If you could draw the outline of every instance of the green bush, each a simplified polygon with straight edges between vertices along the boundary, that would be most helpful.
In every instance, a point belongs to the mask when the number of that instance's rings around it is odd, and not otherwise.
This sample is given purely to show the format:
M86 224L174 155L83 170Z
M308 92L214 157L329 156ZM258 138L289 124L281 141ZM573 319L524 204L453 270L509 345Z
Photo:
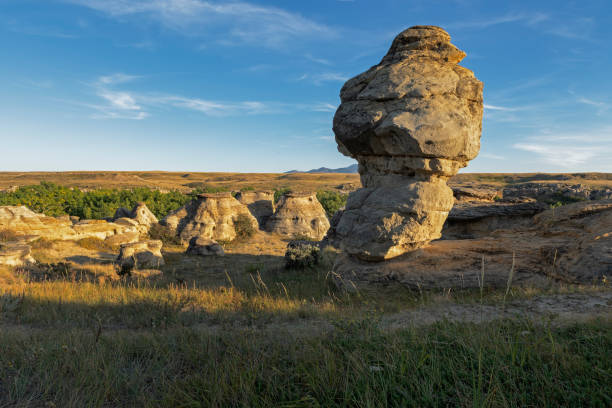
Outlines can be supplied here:
M291 192L291 189L288 187L282 187L274 190L274 202L277 203L284 194Z
M152 224L149 230L149 235L151 239L160 240L166 245L183 245L180 239L172 228L159 224Z
M146 188L137 188L129 190L103 189L84 192L76 188L70 188L47 182L42 182L38 185L23 186L13 192L6 192L0 193L0 205L24 205L34 211L50 216L70 215L86 219L101 219L113 216L118 207L131 208L138 202L145 202L148 208L159 218L163 218L171 211L179 208L192 199L188 196L178 191L164 193Z
M327 190L317 192L317 198L325 210L327 214L328 218L330 218L340 209L345 206L347 201L348 195L339 192Z
M320 249L316 242L304 241L295 241L289 243L285 254L285 266L287 269L296 268L308 268L313 267L319 264L321 257Z
M244 240L250 238L255 232L255 228L252 222L251 218L244 214L239 214L234 222L234 225L236 233L236 239L240 240Z

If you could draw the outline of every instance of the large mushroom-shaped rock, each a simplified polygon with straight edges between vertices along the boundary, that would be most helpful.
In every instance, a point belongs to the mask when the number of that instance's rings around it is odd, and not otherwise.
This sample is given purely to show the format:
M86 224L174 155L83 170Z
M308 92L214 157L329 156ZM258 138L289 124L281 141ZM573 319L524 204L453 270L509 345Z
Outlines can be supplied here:
M35 261L31 255L31 247L26 244L14 242L0 244L0 265L15 266L21 266L35 263Z
M133 269L147 269L158 268L164 264L164 260L161 253L162 245L162 241L158 240L149 240L145 241L140 241L132 243L128 243L121 245L119 254L116 261L122 272L129 272Z
M238 201L247 206L252 215L257 219L259 225L262 230L267 221L274 213L274 192L270 191L242 191L237 193L236 198Z
M330 226L324 209L316 197L316 194L311 192L291 192L283 195L280 199L274 214L268 221L266 225L266 229L271 232L290 237L302 236L317 240L321 240L325 235Z
M207 193L198 195L197 199L190 202L181 208L169 214L160 223L176 231L178 237L184 242L188 242L191 238L199 236L218 241L231 241L237 237L236 226L239 221L250 223L253 228L257 228L257 221L251 214L246 206L237 200L228 192L221 193Z
M483 87L470 70L457 65L466 54L450 43L450 37L442 28L431 26L415 26L404 31L395 38L389 51L379 64L346 82L340 93L341 103L335 115L333 128L340 153L357 159L363 188L350 194L344 213L336 229L343 251L366 260L385 260L417 248L441 236L441 230L454 201L452 191L445 182L479 153L483 107L482 91Z

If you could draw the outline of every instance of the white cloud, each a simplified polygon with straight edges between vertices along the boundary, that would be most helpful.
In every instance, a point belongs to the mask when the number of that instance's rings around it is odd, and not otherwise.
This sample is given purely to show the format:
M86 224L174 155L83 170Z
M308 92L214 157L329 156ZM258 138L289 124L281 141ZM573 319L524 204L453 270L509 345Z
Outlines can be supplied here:
M520 110L520 108L513 108L498 106L496 105L484 104L484 108L485 110L504 111L509 111L507 112L513 111Z
M297 79L299 81L309 80L316 85L320 85L326 82L345 82L350 78L343 74L331 72L326 73L312 74L304 74Z
M329 103L319 102L308 104L290 104L279 102L243 101L234 102L209 100L178 95L147 93L141 93L117 89L117 85L127 83L143 77L119 73L98 77L91 85L94 89L97 96L102 99L104 103L92 104L79 104L96 111L91 117L98 119L126 119L141 120L150 116L150 111L155 108L175 108L196 111L209 116L215 116L277 114L300 111L323 112L332 112L336 111L336 106Z
M314 37L329 37L335 33L331 28L296 14L274 7L265 7L243 2L234 2L224 3L201 0L63 0L67 2L96 10L116 18L133 16L145 17L155 21L164 26L188 36L200 36L214 30L220 30L226 35L225 43L230 44L245 43L276 47L283 45L290 40Z
M444 26L451 29L466 28L482 29L497 25L511 23L522 23L531 26L550 19L549 15L544 13L537 12L533 13L510 13L502 16L486 18L448 24Z
M612 171L612 162L608 159L612 153L612 126L578 132L553 134L546 134L530 137L526 141L514 144L513 148L533 153L546 162L569 170L585 170L586 167L591 168L597 167L603 171Z

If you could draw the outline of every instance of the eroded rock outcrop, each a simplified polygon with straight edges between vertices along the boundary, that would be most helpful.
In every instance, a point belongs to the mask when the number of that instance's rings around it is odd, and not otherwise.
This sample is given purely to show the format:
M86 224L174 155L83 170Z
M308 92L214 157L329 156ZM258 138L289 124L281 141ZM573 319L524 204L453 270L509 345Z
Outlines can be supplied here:
M189 241L189 245L185 253L189 255L208 256L221 256L225 255L224 249L220 244L215 241L200 236L196 236Z
M188 243L192 237L201 237L219 241L230 241L237 237L236 226L239 220L248 223L255 229L258 225L257 221L251 214L248 208L233 197L231 193L210 193L200 194L197 199L190 202L181 208L169 214L160 223L175 231L177 235L183 242Z
M236 199L247 207L253 216L257 219L260 229L264 228L267 221L274 213L274 192L270 191L241 191L236 194Z
M466 54L450 43L450 36L441 28L430 26L415 26L404 31L395 38L388 53L379 64L350 80L343 86L340 95L342 102L335 115L333 128L340 152L357 160L363 188L351 193L344 212L335 230L345 253L367 260L382 260L392 258L420 247L441 236L441 230L454 201L452 191L445 182L479 153L483 106L481 82L476 79L471 71L458 65Z
M266 225L267 231L290 237L302 236L317 240L321 240L325 235L329 228L330 224L324 209L316 197L316 193L306 192L291 192L283 195L280 199L274 214L268 221Z
M33 239L39 237L49 240L77 240L85 238L97 238L103 240L127 233L138 232L138 227L136 224L107 222L103 220L76 220L71 217L51 217L40 214L33 211L24 206L2 206L0 209L0 231L6 230L25 238L30 237Z
M158 240L148 240L146 241L140 241L132 243L128 243L121 245L119 254L116 261L120 269L124 273L130 273L132 269L151 269L158 268L164 265L164 260L161 252L162 246L162 241Z
M132 225L136 226L141 234L145 234L150 230L151 226L158 223L158 219L148 208L144 202L138 202L131 211L122 207L117 209L113 218L114 222L126 224L126 219L133 221Z
M26 244L14 242L8 243L0 243L0 265L15 266L21 266L35 263L34 259L31 255L31 247Z
M350 290L360 286L375 283L396 283L415 288L459 288L478 287L484 259L484 287L505 287L513 270L512 285L532 285L547 284L550 279L574 283L601 284L605 276L608 280L612 273L612 200L576 203L545 211L530 218L530 223L497 230L475 239L443 240L436 241L425 247L383 263L363 261L343 254L334 267L334 274L339 285Z

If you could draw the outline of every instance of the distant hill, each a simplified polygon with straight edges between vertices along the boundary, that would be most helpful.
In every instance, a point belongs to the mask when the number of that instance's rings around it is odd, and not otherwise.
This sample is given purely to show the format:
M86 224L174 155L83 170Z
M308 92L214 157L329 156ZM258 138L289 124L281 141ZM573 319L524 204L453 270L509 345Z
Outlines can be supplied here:
M356 163L346 167L333 169L325 167L322 167L317 169L313 169L306 171L291 170L284 173L358 173L358 164Z

